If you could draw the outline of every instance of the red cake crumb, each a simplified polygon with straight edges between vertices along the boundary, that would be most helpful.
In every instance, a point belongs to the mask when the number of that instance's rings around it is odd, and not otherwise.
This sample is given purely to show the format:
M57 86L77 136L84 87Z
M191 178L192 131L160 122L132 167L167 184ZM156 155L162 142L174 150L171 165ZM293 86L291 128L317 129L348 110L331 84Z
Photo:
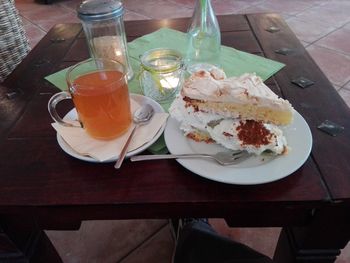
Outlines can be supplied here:
M242 141L242 145L253 145L257 147L261 145L266 145L270 142L273 135L265 128L262 122L258 122L253 120L248 120L244 122L240 120L240 124L236 129L238 133L238 138Z

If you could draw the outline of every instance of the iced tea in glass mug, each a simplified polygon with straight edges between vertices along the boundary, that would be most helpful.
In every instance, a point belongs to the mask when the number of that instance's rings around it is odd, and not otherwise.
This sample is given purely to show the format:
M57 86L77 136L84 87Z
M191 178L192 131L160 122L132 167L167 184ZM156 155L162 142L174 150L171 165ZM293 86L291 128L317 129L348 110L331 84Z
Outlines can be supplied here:
M49 101L48 107L51 117L58 123L65 126L71 126L73 125L63 120L56 112L56 106L62 99L72 99L78 114L79 120L82 126L91 137L103 140L110 140L118 137L127 131L132 121L129 94L127 83L126 68L120 63L116 61L104 59L88 59L77 64L69 69L66 76L69 92L64 91L56 94Z

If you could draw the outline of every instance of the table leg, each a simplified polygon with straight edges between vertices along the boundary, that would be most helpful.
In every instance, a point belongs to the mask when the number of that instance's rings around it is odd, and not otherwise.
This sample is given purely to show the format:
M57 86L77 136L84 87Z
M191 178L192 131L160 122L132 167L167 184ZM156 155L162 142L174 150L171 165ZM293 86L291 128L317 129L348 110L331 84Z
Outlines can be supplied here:
M44 231L39 228L35 221L27 218L19 217L0 217L0 262L19 263L62 263L61 259L54 247L46 235Z
M344 248L350 239L350 210L348 206L335 206L325 208L315 212L312 221L307 227L289 227L283 228L279 238L274 257L274 260L278 263L334 263L340 253L340 249Z

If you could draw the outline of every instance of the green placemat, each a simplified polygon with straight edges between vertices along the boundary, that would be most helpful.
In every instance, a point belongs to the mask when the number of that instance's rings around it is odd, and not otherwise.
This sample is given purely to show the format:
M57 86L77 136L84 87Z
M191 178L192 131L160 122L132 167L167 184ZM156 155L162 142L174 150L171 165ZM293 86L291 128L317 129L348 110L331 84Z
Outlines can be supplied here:
M140 70L140 56L145 52L151 49L164 47L177 50L185 56L187 44L186 34L178 31L167 28L162 28L150 34L148 34L136 39L128 44L129 59L134 72L134 78L129 83L129 89L131 93L142 94L138 78ZM269 78L285 66L285 65L279 62L268 59L255 55L237 50L233 48L222 46L220 57L220 64L228 77L241 75L245 73L255 73L264 80ZM62 90L67 90L67 85L65 79L65 75L68 69L64 69L44 78ZM163 136L148 149L152 152L157 153L164 151L165 145ZM163 103L162 106L167 111L171 103Z
M222 46L219 62L228 77L235 76L239 76L245 73L255 73L264 80L269 78L286 65L263 57L240 51L230 47ZM180 52L185 57L187 46L187 39L185 33L167 28L163 28L159 30L134 40L128 44L128 48L129 56L139 62L139 57L148 50L155 48L165 47L174 49ZM135 72L139 72L139 66L135 69Z

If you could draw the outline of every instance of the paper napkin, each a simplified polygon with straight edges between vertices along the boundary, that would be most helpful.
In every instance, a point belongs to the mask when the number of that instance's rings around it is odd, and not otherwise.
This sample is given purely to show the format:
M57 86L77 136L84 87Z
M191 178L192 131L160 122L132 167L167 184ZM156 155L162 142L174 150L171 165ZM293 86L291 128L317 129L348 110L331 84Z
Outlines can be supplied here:
M99 140L90 137L83 128L75 127L67 127L60 125L57 123L52 123L53 127L57 132L71 148L79 154L85 156L89 156L101 162L111 159L116 159L119 155L129 136L135 124L132 124L128 131L120 137L116 139L107 141ZM166 121L168 114L166 113L155 113L153 117L148 124L138 127L129 146L128 151L129 152L137 149L153 139ZM141 106L131 99L131 111L133 112ZM78 121L75 122L79 125Z

